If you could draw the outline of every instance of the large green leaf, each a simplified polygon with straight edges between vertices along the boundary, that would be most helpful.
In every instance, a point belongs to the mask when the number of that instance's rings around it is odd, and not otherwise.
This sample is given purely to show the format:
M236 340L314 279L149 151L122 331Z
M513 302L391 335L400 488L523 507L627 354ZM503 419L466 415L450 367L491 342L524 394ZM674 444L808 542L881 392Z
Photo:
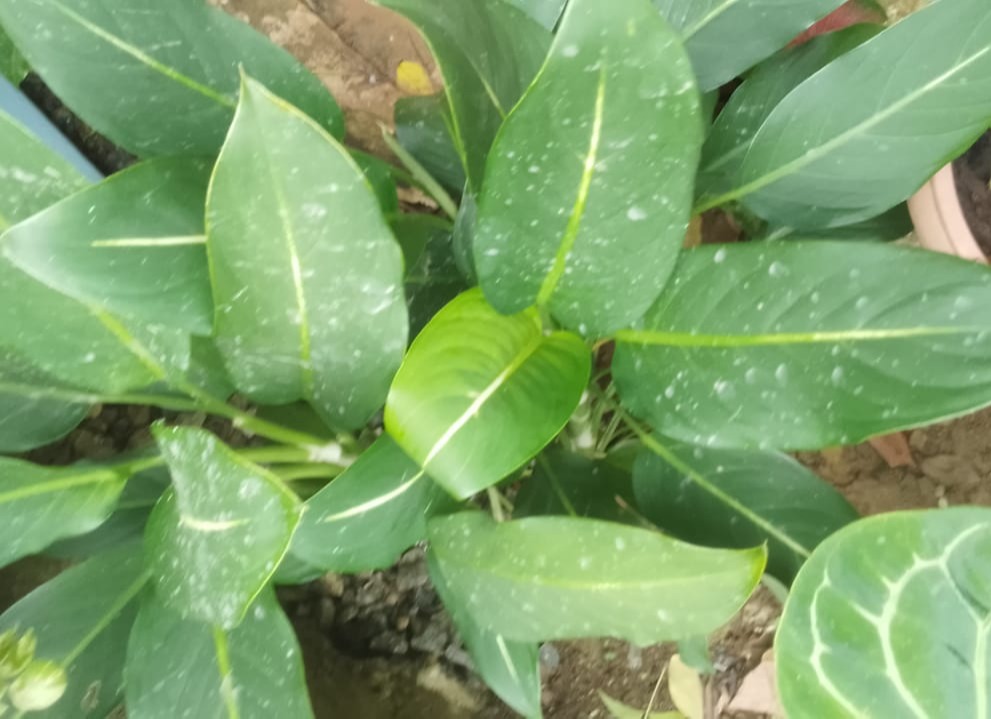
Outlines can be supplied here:
M403 450L435 480L458 497L466 497L495 483L531 458L563 428L579 401L590 374L590 352L577 336L564 332L544 333L537 311L531 309L513 316L502 316L488 305L479 289L462 294L443 309L415 340L391 388L385 412L385 427Z
M991 509L961 508L948 510L889 514L858 522L824 542L801 571L790 594L776 637L777 684L783 708L792 719L888 719L892 717L988 717L991 692L991 539Z
M146 535L146 549L156 585L164 603L184 615L227 628L237 625L244 617L253 601L268 583L288 548L302 512L298 498L272 473L240 457L209 432L195 428L155 426L153 430L158 446L171 472L173 490L162 497L149 519Z
M475 669L492 691L516 711L528 719L539 719L543 716L541 706L541 679L539 661L539 645L535 642L517 642L481 628L459 597L448 588L436 557L431 554L428 558L428 566L432 583L454 622L460 636L473 661Z
M344 126L341 111L319 81L286 52L240 21L201 0L18 0L0 3L0 22L33 67L62 100L96 130L137 155L213 153L220 147L235 109L239 67L258 78L337 135L343 136Z
M310 119L249 78L245 78L239 108L212 178L208 203L208 244L216 314L217 343L237 388L257 401L276 405L306 398L333 425L353 428L362 425L381 405L407 343L407 314L402 295L402 256L368 184L345 150Z
M150 592L143 602L128 643L125 675L128 716L134 719L173 719L185 716L201 719L307 719L313 716L307 693L301 653L291 626L271 590L265 590L241 625L229 632L183 618L166 607Z
M431 513L451 502L445 493L385 434L368 449L341 475L306 502L306 511L292 544L292 553L308 564L328 571L345 572L367 571L391 566L404 551L427 536L426 522Z
M783 582L790 582L817 545L830 535L858 517L856 510L830 485L786 455L771 452L701 448L647 436L645 446L634 467L633 484L638 508L645 517L662 529L684 540L708 546L744 548L767 542L769 551L768 571Z
M445 94L430 96L417 96L400 98L395 104L394 117L397 138L403 147L414 156L426 170L448 190L461 193L466 181L465 172L451 133L450 111Z
M768 115L746 151L726 167L734 175L731 189L702 199L699 209L739 199L756 214L780 224L798 227L843 225L872 217L906 199L943 165L967 147L987 129L991 110L991 8L985 0L942 0L923 9L839 58L798 86ZM916 66L902 61L908 51L926 58ZM892 67L892 73L872 72L877 67Z
M505 117L517 102L537 72L550 42L550 33L520 10L503 0L377 0L380 4L404 15L417 26L433 53L443 76L450 109L451 133L469 183L476 191L481 187L486 158L493 140Z
M821 35L797 47L784 50L755 69L733 93L717 117L705 142L700 165L697 190L699 194L714 196L732 189L736 170L761 127L778 104L797 86L831 62L876 35L881 29L876 25L859 24L840 31Z
M762 548L739 551L701 548L675 541L658 533L597 520L551 517L496 523L481 512L468 512L430 520L431 551L450 592L482 628L517 641L536 641L612 635L642 645L708 633L731 618L756 586L764 569L766 551Z
M731 80L787 44L794 37L842 4L842 0L726 0L651 0L674 27L680 31L703 90L714 89Z
M31 396L26 390L31 387L50 387L57 384L56 380L33 367L14 353L0 350L0 453L23 452L59 439L78 425L88 412L88 404L69 402L44 396ZM12 385L22 387L22 391L4 390Z
M23 56L19 53L7 34L0 28L0 74L14 85L19 85L27 75L30 69Z
M663 288L683 244L691 207L692 185L702 140L698 93L688 60L675 34L647 0L571 0L547 60L536 81L506 121L492 149L479 205L473 249L478 278L491 304L503 313L517 312L533 304L547 307L564 326L597 337L630 324L644 313Z
M110 514L129 475L126 471L109 466L83 465L62 468L44 467L18 460L0 457L0 567L17 559L42 550L57 539L86 533L100 525Z
M205 251L203 208L211 166L206 162L182 158L162 158L139 164L69 198L15 226L0 238L3 254L21 270L59 292L116 313L201 334L211 333L213 311Z
M62 664L67 671L68 687L60 700L41 715L47 719L74 719L110 716L121 700L125 649L137 609L137 598L149 579L143 565L139 544L131 544L99 556L69 569L23 598L0 617L0 632L12 629L20 631L33 630L38 638L36 657Z
M613 372L624 404L664 434L691 443L712 446L799 449L857 442L873 435L947 419L991 403L991 319L983 309L991 302L991 273L987 268L950 257L896 246L857 243L855 253L847 242L786 242L699 248L686 253L673 282L644 320L642 328L619 332Z
M562 14L567 3L567 0L507 0L518 7L549 30L553 30L556 26Z

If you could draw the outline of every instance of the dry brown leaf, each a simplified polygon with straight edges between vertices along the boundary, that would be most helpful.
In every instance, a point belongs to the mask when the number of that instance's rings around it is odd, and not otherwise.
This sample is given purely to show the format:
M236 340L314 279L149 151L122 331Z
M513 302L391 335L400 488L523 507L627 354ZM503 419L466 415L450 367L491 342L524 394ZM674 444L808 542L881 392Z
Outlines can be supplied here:
M675 654L671 659L668 666L668 688L672 701L680 712L688 719L704 719L704 688L700 675L682 661L679 655Z
M748 712L769 715L776 717L784 716L777 695L774 676L775 672L773 660L764 660L753 670L747 674L735 696L726 708L729 712Z
M915 462L905 434L900 432L893 434L871 438L869 443L891 468L907 466L915 466Z

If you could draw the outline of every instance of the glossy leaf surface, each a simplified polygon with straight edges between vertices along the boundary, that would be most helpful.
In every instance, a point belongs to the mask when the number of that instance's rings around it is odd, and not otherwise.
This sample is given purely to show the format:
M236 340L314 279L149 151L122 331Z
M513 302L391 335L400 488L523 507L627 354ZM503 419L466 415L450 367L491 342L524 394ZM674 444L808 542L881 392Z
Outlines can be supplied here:
M590 353L578 337L566 332L544 333L535 309L511 316L500 315L488 305L479 289L462 294L443 309L415 340L391 388L385 412L385 427L401 448L441 485L458 497L466 497L493 484L530 459L562 429L577 405L589 378Z
M195 621L186 620L162 604L151 594L145 596L127 648L126 687L128 716L138 719L173 719L179 715L202 719L270 719L274 716L311 719L313 715L308 698L300 650L291 626L271 590L265 590L241 625L228 632Z
M170 154L214 154L221 145L236 105L239 66L290 100L335 134L343 136L344 126L341 111L319 81L286 52L242 22L201 0L53 0L20 0L0 4L0 21L32 66L60 98L88 124L124 148L140 156Z
M65 665L68 681L66 692L57 703L40 715L48 719L78 719L85 716L110 716L121 701L125 649L137 609L137 598L147 583L139 545L132 544L98 556L84 563L70 568L32 592L0 616L0 632L15 628L21 632L31 628L37 637L36 657Z
M73 429L85 416L88 411L88 404L80 402L70 402L41 395L31 396L30 391L32 387L43 388L57 384L56 380L36 369L13 353L0 351L0 453L23 452L59 439Z
M307 501L302 521L292 543L292 553L307 563L327 571L346 572L367 571L391 566L404 551L427 536L426 524L428 517L438 509L451 504L450 499L387 435L383 435L341 475Z
M610 636L645 645L709 632L728 620L746 600L762 574L766 557L763 548L740 551L706 549L685 544L651 531L595 520L551 517L496 523L478 511L433 519L429 526L432 552L450 591L482 627L510 639L525 641Z
M766 451L701 448L650 437L634 466L633 482L638 510L649 520L663 530L684 540L708 546L744 548L767 542L769 551L768 571L783 582L790 582L817 545L830 535L859 517L852 506L830 485L786 455Z
M403 300L401 253L365 178L344 149L310 119L251 79L245 79L240 106L212 178L208 203L208 246L216 311L217 343L236 387L260 403L281 404L305 398L333 425L351 428L360 426L380 407L406 345L407 315Z
M594 0L573 0L568 6L546 63L532 86L508 118L493 147L479 204L473 250L478 279L492 305L502 312L517 312L531 305L545 305L564 327L597 337L629 324L642 315L661 291L674 265L686 233L691 201L691 189L702 139L698 96L690 64L675 34L647 0L622 0L607 4Z
M991 509L957 508L948 510L887 514L857 522L823 543L796 578L775 641L778 688L783 708L792 719L879 719L891 717L986 717L991 685L989 672L991 620Z
M985 360L991 350L991 322L983 308L991 301L991 273L985 267L919 250L876 244L833 242L792 242L699 248L686 253L672 284L644 320L643 328L620 332L614 364L615 378L624 404L662 433L687 442L712 446L796 449L855 443L873 435L947 419L991 403L991 368Z
M566 0L508 0L549 30L553 30L556 26L568 1Z
M680 31L703 90L714 89L731 80L784 46L797 35L841 5L844 0L651 0L673 26Z
M241 458L206 430L158 425L153 430L159 448L171 472L173 490L162 497L149 519L145 540L148 559L160 597L166 605L185 615L229 629L239 623L273 574L288 548L302 511L297 498L274 474Z
M63 201L15 226L1 238L3 254L21 270L57 291L116 313L201 334L209 334L212 327L212 307L203 233L203 209L210 169L208 162L170 158L141 163Z
M460 637L471 657L477 672L497 695L517 712L528 719L539 719L543 716L541 708L541 678L539 662L539 646L534 642L515 642L482 628L472 617L468 608L460 602L460 598L449 590L436 558L428 554L428 566L432 583L454 622Z
M473 2L458 0L378 0L380 4L402 14L417 26L432 51L443 77L450 110L451 133L469 183L476 190L481 187L486 158L493 140L505 117L517 102L539 69L550 41L550 33L522 11L503 0L480 0Z
M849 224L876 215L909 197L944 164L969 146L987 129L991 108L991 7L983 0L951 0L934 3L891 27L834 62L798 86L768 116L745 153L734 166L733 188L714 198L703 198L701 208L740 198L747 207L763 218L794 227L817 227ZM901 61L909 47L925 59L914 68ZM873 73L876 67L893 67L892 73Z

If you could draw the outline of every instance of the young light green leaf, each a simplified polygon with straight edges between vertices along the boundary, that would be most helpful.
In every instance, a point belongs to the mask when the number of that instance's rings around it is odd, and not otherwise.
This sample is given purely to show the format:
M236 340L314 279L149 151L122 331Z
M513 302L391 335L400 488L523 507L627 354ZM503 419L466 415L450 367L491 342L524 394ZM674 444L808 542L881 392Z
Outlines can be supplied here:
M791 719L886 719L890 717L988 717L991 675L988 671L991 642L991 510L983 508L958 508L948 510L896 513L869 518L844 529L823 543L798 575L788 600L775 640L777 683L783 708Z
M0 456L0 567L19 558L42 550L57 539L87 533L102 524L110 514L129 476L128 465L120 466L79 465L62 468L50 468Z
M553 31L561 17L568 0L507 0L518 7L531 17L549 30Z
M203 209L210 169L206 162L184 158L162 158L136 165L57 204L8 230L0 239L3 255L21 270L58 292L116 313L201 334L212 332L212 304L205 252Z
M537 457L533 474L524 481L514 503L514 517L549 515L566 515L576 517L588 517L619 522L629 522L631 516L620 507L617 497L633 505L633 487L630 472L612 462L607 458L595 460L552 446Z
M848 242L791 242L787 243L702 247L686 253L672 284L645 319L642 328L617 333L618 344L613 366L622 401L634 413L647 419L657 431L685 442L710 446L795 449L854 443L874 435L948 419L991 403L991 368L985 360L991 350L991 321L982 308L991 301L991 273L984 267L953 258L897 246L858 243L854 254Z
M152 430L171 474L173 490L162 497L149 519L146 534L146 551L160 598L166 605L183 614L228 629L237 625L271 578L288 548L302 511L297 497L272 473L240 457L209 432L193 428L156 426Z
M68 684L65 694L42 715L47 719L78 719L85 716L107 717L121 703L125 649L137 609L137 598L148 581L139 545L131 544L100 555L67 570L32 592L0 616L0 632L15 628L20 631L31 629L37 637L36 657L63 665L67 674Z
M480 199L473 251L480 283L493 307L510 314L534 304L547 307L564 326L595 337L628 325L641 316L658 296L673 268L686 234L691 202L691 189L702 140L698 95L689 62L675 34L647 0L620 0L608 4L595 0L571 0L547 60L534 83L506 121L493 147Z
M245 78L239 107L212 179L208 201L207 241L216 307L216 341L237 388L259 402L278 405L305 398L334 426L352 428L362 425L382 404L407 342L407 314L402 295L402 256L368 184L345 150L311 120L250 78Z
M563 428L579 401L590 376L590 352L578 337L566 332L544 333L537 311L531 309L513 316L502 316L488 305L479 289L461 294L438 314L414 342L390 390L385 413L385 426L399 446L433 478L455 496L464 498L494 484L531 458Z
M301 655L293 630L271 590L266 589L242 624L229 632L183 618L168 608L149 592L144 599L128 644L125 675L128 716L137 719L173 719L184 715L198 719L271 719L276 716L297 719L312 719Z
M119 145L139 156L173 154L213 154L219 149L235 109L239 66L291 101L333 133L343 137L344 125L340 109L318 80L286 52L242 22L201 0L125 0L22 0L0 4L0 22L33 67L60 98L87 123Z
M378 0L379 4L402 14L417 26L433 53L444 79L450 111L451 134L470 186L477 191L481 187L486 159L493 140L503 121L532 80L545 56L550 40L550 33L516 7L502 0L477 0L469 3L458 0Z
M673 26L679 30L696 72L702 90L714 89L731 80L787 44L793 38L842 4L843 0L791 0L782 3L778 0L651 0Z
M595 520L553 517L533 518L497 524L481 512L470 512L432 519L429 525L431 551L451 592L482 628L520 642L612 636L643 645L707 633L724 623L737 611L756 586L763 571L767 552L762 548L739 551L707 549L678 542L655 532Z
M452 504L445 494L387 435L383 435L340 476L306 502L306 511L292 544L292 554L308 564L328 571L345 572L366 571L388 567L407 549L427 537L426 521L439 508Z
M516 642L484 629L473 619L469 610L448 587L436 558L431 553L428 557L428 568L433 585L452 618L460 637L473 661L476 670L492 691L517 712L528 719L541 719L543 715L541 705L541 682L539 662L539 646L534 642Z
M444 94L425 97L417 96L400 98L396 103L394 113L397 140L447 190L460 194L466 183L465 173L460 157L452 139L450 109Z
M848 224L872 217L906 199L936 171L986 130L991 112L991 9L985 0L947 0L931 4L839 58L801 84L770 113L745 152L728 167L734 176L731 190L702 198L698 210L739 199L760 217L791 227L818 227ZM900 62L908 48L924 54L927 62L912 69ZM899 67L893 74L865 72L874 67Z
M88 405L83 402L67 402L42 396L31 396L27 391L33 386L38 388L56 386L58 382L13 353L0 350L0 453L23 452L59 439L78 425L88 411ZM12 386L20 387L21 391L13 390Z
M695 447L653 436L644 438L645 448L634 466L633 483L637 506L644 516L663 530L687 541L704 545L743 548L766 542L769 549L768 571L782 581L790 582L817 545L830 535L858 517L856 510L830 485L786 455L773 452Z

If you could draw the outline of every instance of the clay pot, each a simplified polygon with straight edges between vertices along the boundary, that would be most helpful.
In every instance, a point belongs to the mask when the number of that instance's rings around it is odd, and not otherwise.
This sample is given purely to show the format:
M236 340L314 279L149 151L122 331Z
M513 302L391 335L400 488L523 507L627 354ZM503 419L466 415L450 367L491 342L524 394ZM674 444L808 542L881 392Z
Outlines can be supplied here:
M953 164L941 170L909 200L908 205L917 236L922 246L932 250L956 255L962 258L986 263L990 260L982 249L971 228L959 194ZM989 142L985 137L980 143Z

